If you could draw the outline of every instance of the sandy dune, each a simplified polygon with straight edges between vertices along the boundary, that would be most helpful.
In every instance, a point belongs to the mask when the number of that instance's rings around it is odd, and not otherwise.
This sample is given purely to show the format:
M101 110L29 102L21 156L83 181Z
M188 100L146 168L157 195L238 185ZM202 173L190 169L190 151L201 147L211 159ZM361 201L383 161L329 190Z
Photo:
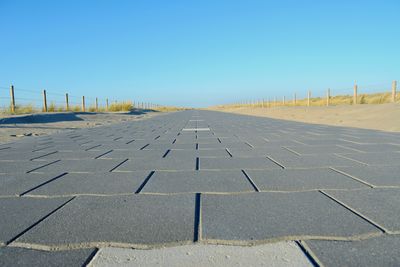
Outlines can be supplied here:
M0 143L5 143L16 140L20 138L32 136L45 135L57 132L82 128L94 127L127 121L137 120L149 118L164 113L156 112L144 112L135 111L131 112L111 113L74 113L70 112L58 113L45 113L21 115L9 116L0 117Z
M380 130L385 131L400 132L400 105L396 104L384 104L374 105L357 105L355 106L347 105L324 107L280 107L265 109L267 108L213 108L213 110L242 114L288 120L305 122L309 123L351 127Z

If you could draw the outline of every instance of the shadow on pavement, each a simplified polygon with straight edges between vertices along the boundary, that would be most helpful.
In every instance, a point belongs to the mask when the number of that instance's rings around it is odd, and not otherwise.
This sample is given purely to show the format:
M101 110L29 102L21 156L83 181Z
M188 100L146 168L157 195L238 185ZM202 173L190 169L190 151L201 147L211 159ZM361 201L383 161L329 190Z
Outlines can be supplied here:
M135 109L128 112L105 113L87 112L75 112L53 113L44 113L15 116L0 119L0 124L23 124L46 123L50 123L66 121L83 121L85 120L78 115L100 115L98 114L111 115L115 114L122 115L143 115L148 113L159 112L155 110L149 109Z

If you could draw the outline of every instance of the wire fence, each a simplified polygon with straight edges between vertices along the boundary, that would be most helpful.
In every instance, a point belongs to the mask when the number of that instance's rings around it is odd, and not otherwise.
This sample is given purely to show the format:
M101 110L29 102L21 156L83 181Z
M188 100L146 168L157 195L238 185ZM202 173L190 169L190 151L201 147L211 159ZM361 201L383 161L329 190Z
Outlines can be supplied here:
M122 101L112 98L101 98L81 95L83 96L72 95L68 93L63 93L58 91L46 90L40 91L17 87L12 85L8 87L0 84L0 112L13 114L20 113L47 112L59 112L63 111L86 112L128 111L130 109L140 109L145 110L162 108L164 106L152 103L140 101Z
M328 88L324 90L313 90L295 91L289 96L280 94L279 96L272 96L260 99L252 100L240 100L233 103L228 103L219 106L240 107L257 107L268 108L284 106L332 106L337 105L370 104L395 103L399 103L400 99L397 93L397 81L391 81L393 82L374 84L358 84L356 83L352 86L341 88Z

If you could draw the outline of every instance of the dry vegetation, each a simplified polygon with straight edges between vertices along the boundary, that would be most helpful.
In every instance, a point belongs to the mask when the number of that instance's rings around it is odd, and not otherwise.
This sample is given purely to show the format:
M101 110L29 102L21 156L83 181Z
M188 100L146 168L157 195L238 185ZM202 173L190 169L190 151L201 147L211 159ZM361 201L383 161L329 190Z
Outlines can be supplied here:
M307 106L309 100L305 99L298 99L294 105L293 100L283 102L283 100L279 101L272 101L270 102L264 101L264 103L261 101L253 103L241 104L235 104L219 105L215 107L212 107L212 109L236 108L255 107L262 107L266 108L271 107L278 107L303 106ZM362 94L358 95L358 104L382 104L391 102L391 93L375 93L373 94ZM342 105L351 105L353 102L353 95L339 95L337 96L331 96L329 100L329 105L333 106ZM327 106L327 99L320 97L310 98L310 106ZM400 103L400 97L397 97L396 103Z
M127 112L135 110L142 110L141 108L135 107L132 101L123 101L121 102L114 102L109 105L108 109L104 106L99 106L96 110L96 106L92 105L86 108L86 112ZM6 108L1 110L0 114L7 115L15 114L16 115L37 113L44 112L43 108L39 108L32 104L26 104L22 105L16 105L14 114L11 111L11 107ZM168 106L158 106L145 111L167 112L171 112L176 111L185 110L185 108L176 107ZM65 112L66 110L65 106L58 106L52 101L47 108L48 112ZM79 105L69 105L69 111L74 112L82 112L82 107Z

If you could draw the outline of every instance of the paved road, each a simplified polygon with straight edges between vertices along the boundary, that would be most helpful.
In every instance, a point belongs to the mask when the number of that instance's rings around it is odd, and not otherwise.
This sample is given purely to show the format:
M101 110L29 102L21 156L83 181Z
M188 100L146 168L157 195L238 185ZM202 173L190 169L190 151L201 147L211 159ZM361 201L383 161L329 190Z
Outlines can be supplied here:
M395 133L307 124L206 111L186 111L156 117L151 119L26 139L10 144L0 145L0 265L27 264L81 265L89 262L107 246L142 248L150 248L198 243L217 244L253 245L289 240L294 247L311 261L329 266L360 265L400 265L400 135Z

